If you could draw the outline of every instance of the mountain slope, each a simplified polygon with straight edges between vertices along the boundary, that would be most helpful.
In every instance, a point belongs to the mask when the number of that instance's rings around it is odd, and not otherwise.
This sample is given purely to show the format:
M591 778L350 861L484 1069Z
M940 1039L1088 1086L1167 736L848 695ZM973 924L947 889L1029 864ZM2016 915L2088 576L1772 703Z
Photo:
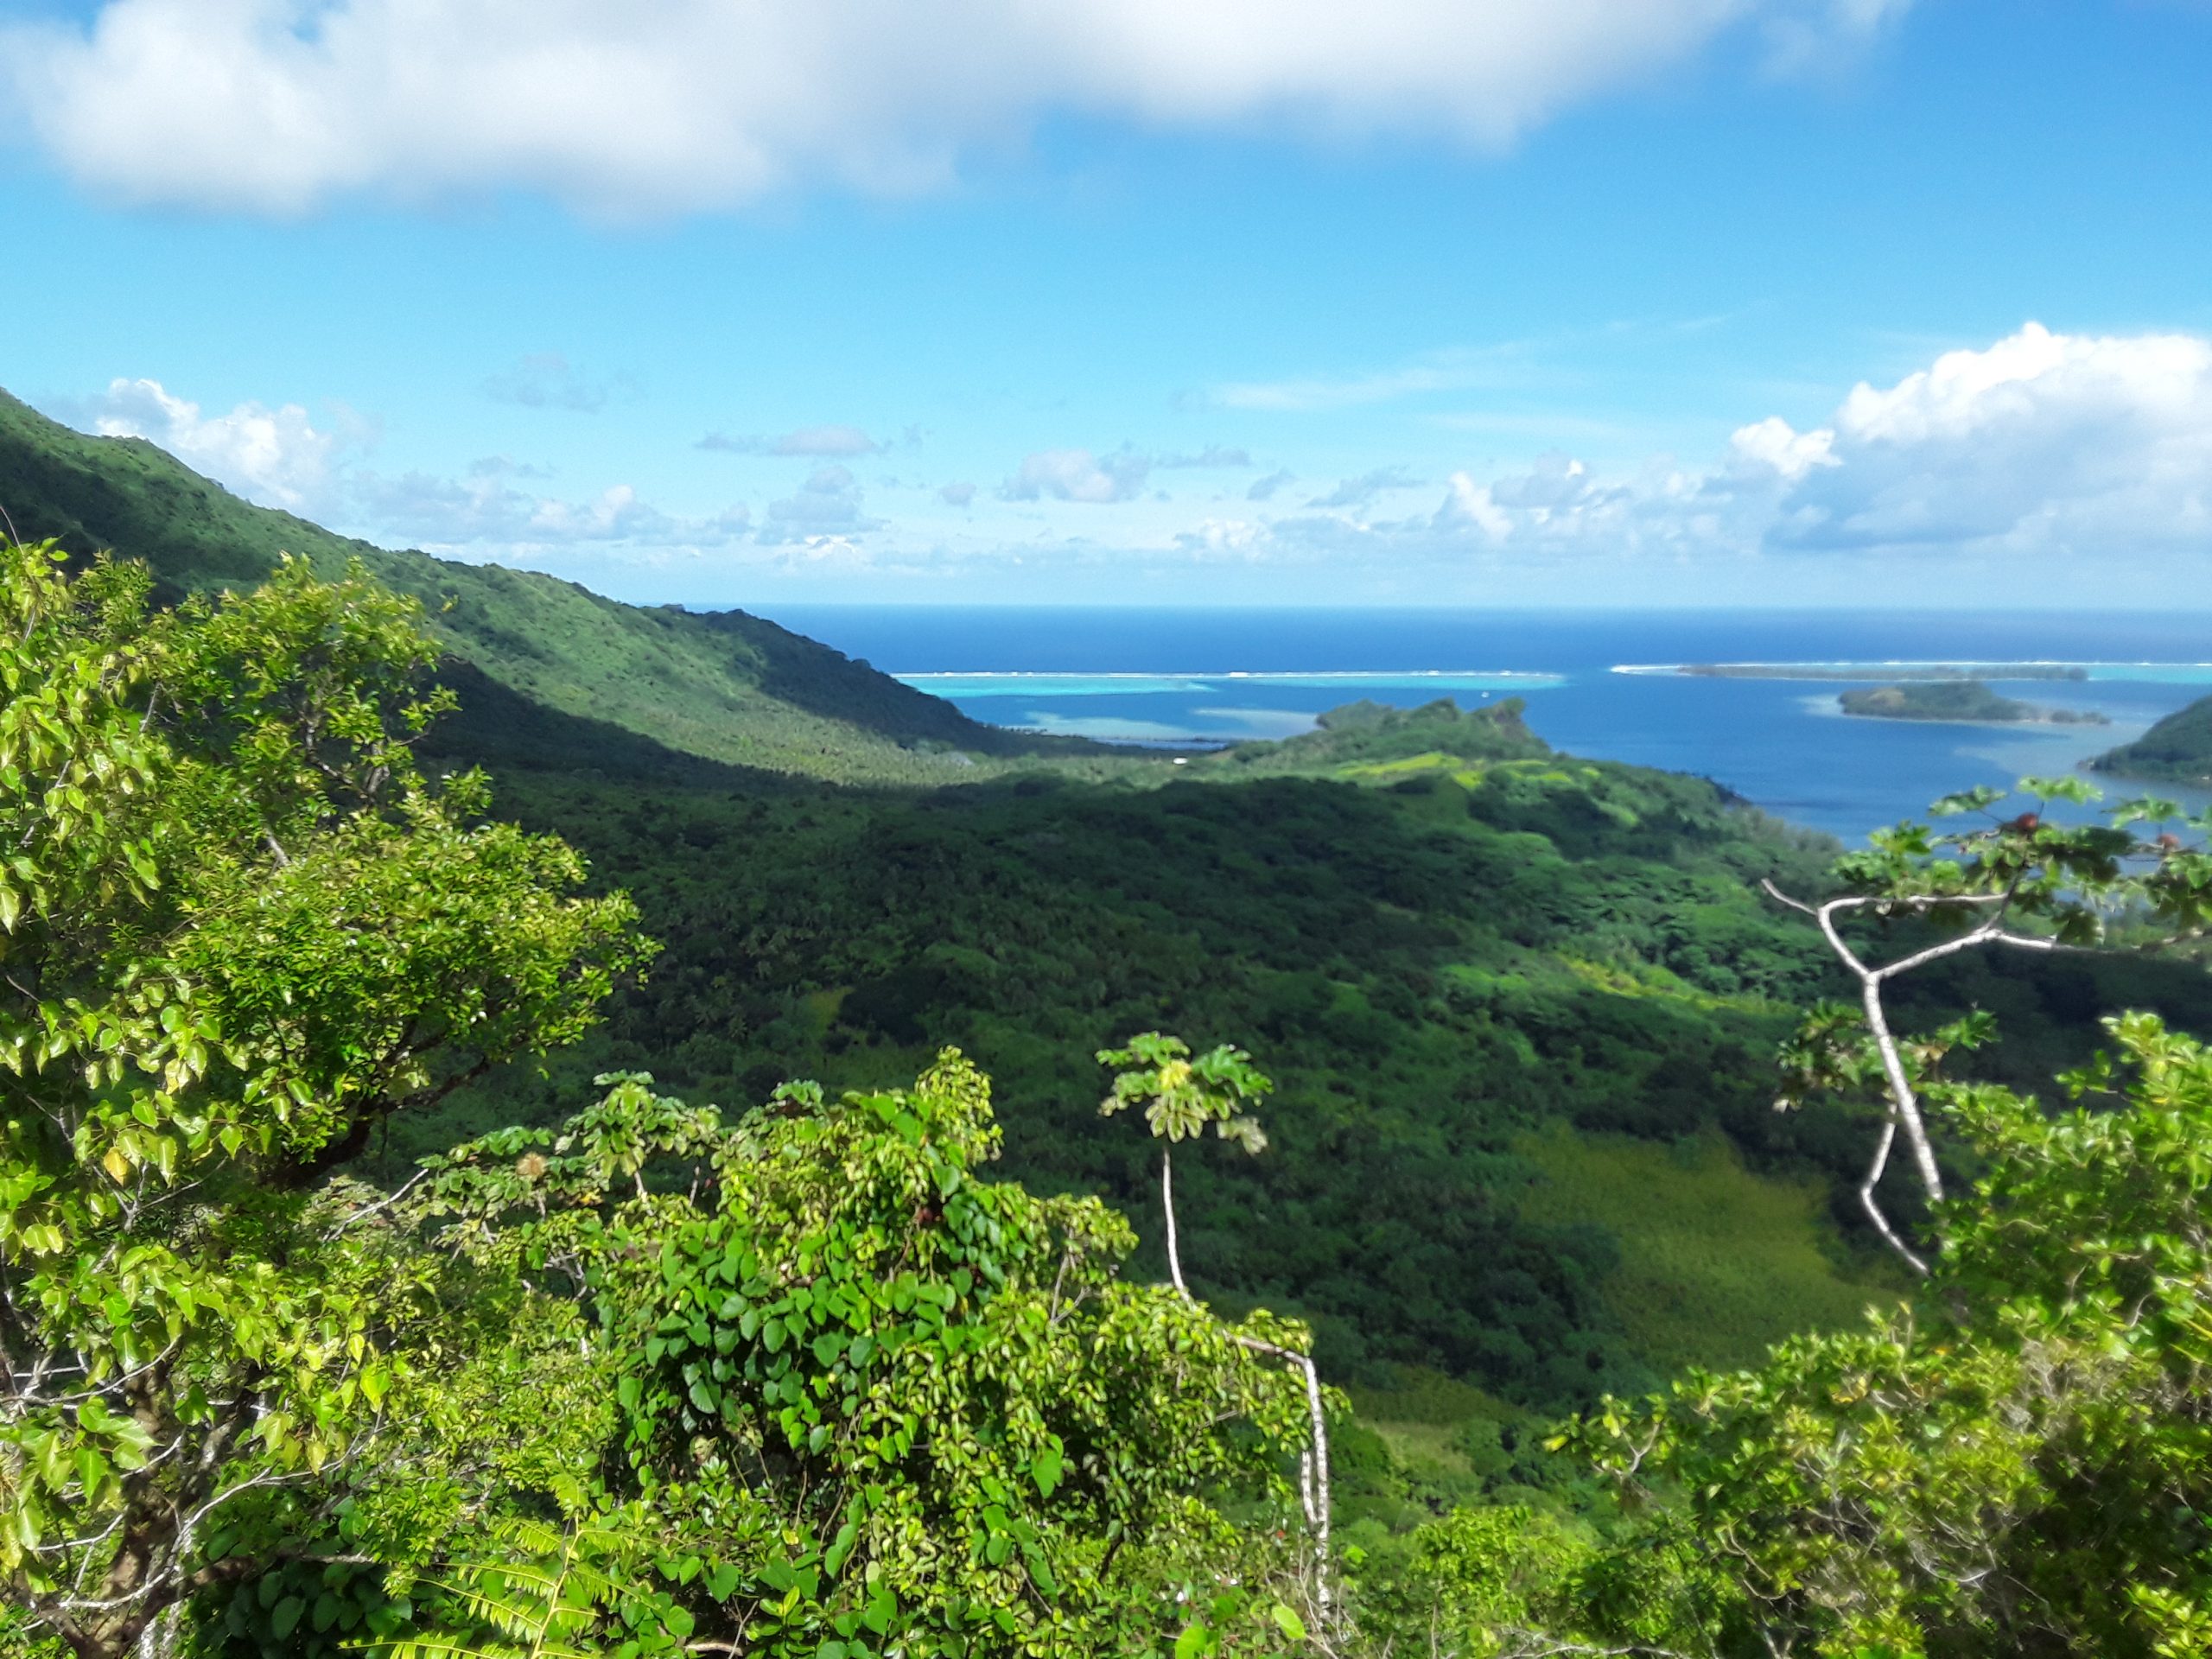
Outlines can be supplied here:
M287 550L333 574L356 557L389 586L423 600L434 632L487 681L559 715L599 722L602 737L632 733L661 747L718 762L845 780L943 782L1027 756L1096 753L1081 741L1031 738L969 721L954 707L772 623L740 612L705 613L623 605L549 575L375 548L288 513L249 505L145 440L86 436L0 391L0 505L24 539L55 538L79 556L106 548L149 564L168 598L258 582Z
M2158 781L2196 786L2212 786L2212 696L2206 696L2158 721L2138 740L2102 754L2089 764L2096 771Z

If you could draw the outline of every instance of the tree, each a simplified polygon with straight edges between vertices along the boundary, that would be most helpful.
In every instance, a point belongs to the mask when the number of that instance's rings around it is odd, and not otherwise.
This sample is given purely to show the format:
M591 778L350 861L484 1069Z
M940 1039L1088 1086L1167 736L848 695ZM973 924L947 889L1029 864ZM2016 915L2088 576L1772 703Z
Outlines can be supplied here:
M1100 1111L1109 1116L1141 1103L1150 1134L1166 1143L1161 1149L1161 1189L1166 1255L1172 1281L1179 1291L1189 1294L1181 1269L1173 1194L1172 1145L1212 1128L1219 1138L1234 1141L1249 1154L1256 1155L1266 1147L1266 1136L1254 1116L1236 1111L1239 1105L1263 1098L1274 1087L1243 1050L1224 1044L1194 1058L1182 1039L1154 1031L1133 1036L1122 1048L1102 1050L1096 1055L1099 1065L1120 1067Z
M2212 1176L2212 1052L2140 1014L2107 1022L2120 1052L2063 1080L2077 1098L2109 1103L2048 1115L2034 1102L1992 1086L1942 1085L1932 1092L1988 1171L1968 1194L1938 1209L1939 1246L1923 1294L1860 1332L1794 1338L1759 1369L1725 1376L1693 1374L1642 1412L1611 1404L1567 1435L1649 1503L1678 1494L1685 1524L1736 1582L1735 1637L1775 1653L1973 1658L2081 1653L2166 1659L2205 1652L2212 1620L2212 1225L2203 1201Z
M1364 1563L1356 1580L1363 1654L1427 1656L1427 1659L1677 1659L1720 1631L1715 1611L1730 1604L1726 1586L1689 1528L1669 1517L1635 1529L1631 1548L1605 1539L1586 1522L1517 1504L1463 1508L1414 1529L1397 1549Z
M1986 948L2045 953L2098 947L2118 939L2145 938L2168 943L2200 937L2212 919L2212 854L2176 833L2193 824L2171 801L2136 799L2107 809L2108 823L2053 822L2047 815L2052 802L2088 806L2102 794L2080 779L2023 778L2013 793L1985 786L1936 802L1931 817L1980 820L1949 835L1910 820L1874 835L1867 849L1846 855L1835 868L1845 893L1814 903L1764 884L1771 897L1814 919L1830 950L1859 986L1858 1008L1829 1003L1816 1008L1783 1058L1800 1090L1873 1090L1885 1100L1884 1122L1859 1193L1863 1209L1885 1243L1920 1275L1929 1267L1885 1215L1876 1194L1900 1132L1928 1201L1942 1201L1944 1180L1918 1095L1949 1049L1987 1040L1988 1022L1972 1019L1920 1041L1902 1040L1892 1030L1885 1003L1885 988L1901 976L1962 951ZM1925 924L1942 935L1878 963L1868 945L1847 938L1845 923ZM2025 809L2008 816L1998 809L2024 798ZM2210 813L2192 823L2200 832L2212 830Z
M73 575L52 547L0 546L0 1583L12 1603L86 1659L168 1643L180 1601L265 1570L317 1531L270 1494L312 1486L372 1439L396 1374L385 1340L414 1315L427 1274L420 1257L354 1247L368 1202L322 1183L393 1116L422 1109L491 1066L578 1035L616 978L644 957L626 899L576 898L584 867L561 842L486 821L481 777L423 778L410 746L450 700L426 683L435 653L413 606L377 588L358 569L332 583L289 562L257 592L150 612L143 569L101 560Z
M986 1078L950 1050L911 1089L826 1100L818 1087L792 1084L734 1124L654 1093L646 1077L610 1077L604 1101L558 1131L504 1131L438 1160L410 1203L475 1257L517 1262L543 1285L565 1287L594 1310L618 1419L592 1492L577 1500L561 1543L588 1542L602 1564L629 1548L633 1567L575 1587L561 1640L582 1649L669 1640L690 1651L817 1656L1150 1653L1198 1630L1188 1652L1273 1650L1300 1621L1277 1597L1250 1594L1278 1574L1268 1532L1236 1529L1217 1504L1278 1503L1278 1461L1297 1440L1304 1401L1264 1353L1283 1351L1300 1333L1262 1313L1232 1326L1179 1292L1121 1278L1134 1239L1126 1223L1095 1198L1041 1198L981 1176L1000 1144ZM482 1652L548 1615L537 1590L486 1602L486 1583L518 1584L509 1554L429 1567L419 1582L475 1587L417 1635L424 1650ZM1232 1590L1234 1631L1188 1612ZM556 1563L540 1551L528 1583L544 1585Z
M1195 1058L1182 1039L1149 1031L1133 1037L1121 1048L1098 1051L1098 1064L1120 1068L1100 1109L1106 1116L1141 1103L1150 1133L1161 1141L1161 1194L1166 1255L1174 1289L1193 1302L1181 1270L1173 1191L1172 1146L1212 1127L1217 1137L1235 1141L1250 1155L1263 1151L1267 1140L1255 1118L1236 1109L1272 1092L1273 1085L1242 1049L1223 1044ZM1335 1624L1330 1540L1332 1502L1326 1407L1319 1373L1310 1352L1245 1335L1245 1346L1288 1364L1303 1382L1308 1416L1308 1440L1300 1454L1300 1500L1314 1548L1309 1571L1312 1594L1325 1632Z

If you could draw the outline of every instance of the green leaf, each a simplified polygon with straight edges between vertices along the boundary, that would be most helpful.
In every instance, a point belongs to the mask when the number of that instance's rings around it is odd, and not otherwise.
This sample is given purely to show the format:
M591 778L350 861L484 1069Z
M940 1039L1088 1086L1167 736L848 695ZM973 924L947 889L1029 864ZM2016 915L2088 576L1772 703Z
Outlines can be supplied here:
M1049 1498L1062 1478L1064 1452L1061 1442L1055 1437L1033 1462L1031 1472L1041 1495Z
M307 1607L305 1600L298 1595L288 1595L279 1601L271 1611L270 1627L272 1633L280 1640L289 1638L298 1624Z

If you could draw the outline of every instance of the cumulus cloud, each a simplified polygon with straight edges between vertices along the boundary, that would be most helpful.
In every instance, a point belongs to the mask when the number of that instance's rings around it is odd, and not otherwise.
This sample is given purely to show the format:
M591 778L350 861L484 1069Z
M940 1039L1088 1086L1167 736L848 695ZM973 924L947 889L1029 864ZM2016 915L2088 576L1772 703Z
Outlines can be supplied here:
M976 147L1000 144L1062 111L1183 129L1265 123L1330 137L1391 132L1498 147L1565 106L1684 61L1725 32L1764 29L1779 57L1808 63L1876 33L1908 0L1376 0L1356 8L1337 0L1219 0L1197 6L1156 0L659 0L645 7L619 0L103 0L85 21L23 22L0 29L0 73L37 143L73 179L127 199L288 214L358 191L409 199L517 188L547 191L594 213L624 217L717 207L821 180L871 191L908 192L945 183Z
M1433 524L1495 544L1627 551L1660 547L1682 551L2119 556L2152 548L2212 551L2212 340L2182 334L2111 337L2061 334L2033 323L1986 348L1953 351L1885 389L1862 382L1846 397L1829 423L1802 431L1774 416L1738 428L1722 457L1700 468L1656 463L1633 476L1602 480L1567 455L1547 456L1528 472L1482 482L1459 473Z
M945 484L938 490L938 498L947 505L958 508L965 509L970 505L976 493L975 483L963 481Z
M581 373L559 353L526 354L513 365L486 378L481 389L493 399L531 408L561 409L581 413L596 413L616 397L632 394L636 388L628 377L592 378Z
M729 435L717 432L706 435L695 447L704 451L776 457L843 458L874 454L886 447L856 427L842 423L801 428L778 436L757 435Z
M459 480L418 472L387 476L363 471L350 480L346 517L372 528L378 539L443 550L613 543L699 546L726 544L747 531L750 516L741 505L702 519L674 516L644 500L629 485L614 485L582 501L569 501L517 488L513 480L535 476L535 471L496 458L477 462Z
M1246 492L1247 499L1256 502L1268 501L1283 486L1294 480L1295 474L1287 469L1281 469L1264 476L1254 481Z
M197 403L173 395L157 380L118 378L84 408L92 430L103 435L145 438L235 492L260 504L305 513L327 507L333 498L341 445L336 434L315 428L304 407L292 403L273 408L257 402L243 402L224 415L208 416Z
M1086 449L1074 448L1037 452L1025 458L1019 471L1000 488L1001 499L1010 501L1034 501L1049 497L1059 500L1102 505L1131 500L1140 493L1153 463L1147 457L1126 448L1101 457Z
M843 466L832 464L817 469L790 496L770 503L757 537L764 544L804 542L827 536L848 538L862 531L880 527L879 522L868 518L862 510L862 492L854 474Z

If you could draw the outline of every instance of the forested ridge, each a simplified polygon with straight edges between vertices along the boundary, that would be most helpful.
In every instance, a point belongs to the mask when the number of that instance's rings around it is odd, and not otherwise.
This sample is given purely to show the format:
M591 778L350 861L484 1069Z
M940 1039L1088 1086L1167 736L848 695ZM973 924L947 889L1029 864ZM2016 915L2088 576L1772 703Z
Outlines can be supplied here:
M2195 1653L2208 1639L2202 1168L2212 1150L2211 996L2196 953L2212 906L2202 825L2153 800L2068 827L2040 812L2072 779L1965 795L1853 855L1756 814L1708 782L1555 754L1518 707L1340 709L1312 735L1165 766L1065 748L1001 753L953 786L907 781L944 752L870 729L867 679L810 741L853 728L852 765L736 766L751 742L661 744L576 677L471 659L368 558L251 569L222 596L72 547L10 544L0 747L0 1652L906 1655Z
M144 440L79 435L0 391L0 505L22 538L50 537L79 558L107 548L128 549L152 569L161 598L251 586L266 578L287 552L336 572L357 559L385 586L423 601L426 626L448 652L531 723L575 735L595 729L602 748L662 750L777 772L836 778L939 781L994 769L1006 758L1090 753L1089 744L1010 734L969 720L952 707L766 620L739 611L707 613L620 604L550 575L377 548L289 513L246 503Z
M2139 738L2097 757L2091 764L2095 770L2139 779L2202 787L2212 783L2212 698L2205 696L2161 719Z

